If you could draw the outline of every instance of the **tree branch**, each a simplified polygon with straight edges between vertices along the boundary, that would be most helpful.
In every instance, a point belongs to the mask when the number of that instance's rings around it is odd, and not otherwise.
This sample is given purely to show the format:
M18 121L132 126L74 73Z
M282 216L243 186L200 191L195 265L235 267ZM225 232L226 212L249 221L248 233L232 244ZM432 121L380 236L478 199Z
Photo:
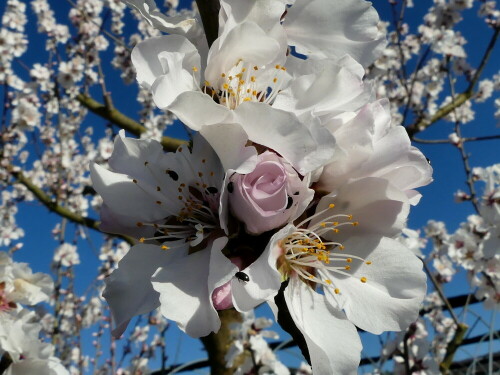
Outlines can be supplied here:
M443 118L455 109L461 106L473 96L473 91L483 71L486 64L490 57L499 35L500 27L497 27L487 47L480 64L473 77L467 89L462 93L456 96L452 102L442 107L429 119L420 119L415 123L406 128L406 129L411 139L415 134L424 130L434 123Z
M19 171L10 171L11 175L16 178L17 182L23 185L45 206L51 211L77 224L99 231L99 222L93 219L81 216L64 207L59 205L47 194L39 187L34 184L30 179L23 175L23 173ZM133 246L135 242L131 237L123 235L113 235L124 240Z
M103 104L84 94L80 93L76 98L81 104L95 114L103 118L125 130L139 137L142 133L146 132L146 128L139 123L114 108L110 108ZM169 151L175 151L180 146L189 142L174 138L163 136L161 142L164 148Z
M452 340L448 344L446 354L444 359L440 365L440 369L442 374L449 374L450 367L453 362L454 355L459 347L462 343L464 339L465 334L468 330L468 326L464 324L459 324Z
M451 140L447 139L440 139L430 140L422 139L414 137L412 140L417 143L428 144L454 144ZM461 138L460 141L462 143L474 141L480 141L491 140L500 139L500 135L491 135L489 136L481 136L475 137Z
M208 44L209 48L216 39L217 39L218 35L218 17L220 8L220 4L219 0L195 0L202 20L203 26Z

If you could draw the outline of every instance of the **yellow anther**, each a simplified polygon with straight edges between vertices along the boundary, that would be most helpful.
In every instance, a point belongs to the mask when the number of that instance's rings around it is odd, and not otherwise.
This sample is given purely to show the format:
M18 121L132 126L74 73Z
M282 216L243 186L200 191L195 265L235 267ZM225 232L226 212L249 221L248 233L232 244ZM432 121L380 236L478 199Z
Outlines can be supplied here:
M333 221L332 226L336 226L339 225L339 222L334 222Z
M275 67L276 69L280 69L281 67L278 63Z
M373 263L371 261L367 261L366 263L367 265L371 265Z
M255 89L252 93L252 95L256 96L257 95L257 91Z
M245 84L245 80L240 80L239 83L240 85L244 85Z
M361 277L360 280L362 283L366 283L367 282L367 278L365 277Z
M253 68L256 72L259 68L257 66L254 66Z
M167 250L170 248L168 247L169 246L163 245L161 247L162 250Z
M203 176L203 173L202 172L198 172L198 176L201 177Z
M348 215L348 220L352 220L353 216L352 215Z
M136 183L139 182L135 179L131 180L134 182L132 183Z
M330 285L332 284L332 281L328 279L324 281L326 282L326 283Z
M331 230L335 233L337 233L341 230L335 228Z
M198 68L195 66L193 66L192 69L195 73L196 72L198 71Z
M250 94L251 92L250 88L249 90L248 88L246 91L247 94Z
M346 262L351 263L352 262L352 258L348 258L347 257Z
M359 224L359 222L355 221L357 222L352 222L353 227L354 226L358 226Z
M144 237L141 237L139 240L140 243L144 243L145 239Z
M321 228L322 227L326 227L326 223L325 222L321 222L323 223L320 223Z
M226 78L226 73L222 73L220 76L223 78Z
M344 268L346 269L344 270L349 270L352 268L348 265L347 264Z
M255 76L251 76L250 78L251 82L255 82L256 81L256 77Z
M228 79L231 80L233 79L233 76L229 76Z
M246 102L248 101L251 101L251 98L249 97L247 97L242 100Z
M311 275L309 275L308 278L312 280L314 277Z
M274 78L273 81L275 84L277 82L277 78Z
M241 70L242 73L246 72L246 68L242 68L242 72Z
M329 203L329 208L331 209L335 207L335 204L331 203L330 205Z
M223 90L227 90L229 87L230 86L226 83L225 83L221 86L225 89Z
M142 227L143 225L143 223L141 222L137 222L136 225L138 227Z
M286 71L286 67L281 67L281 70Z
M204 82L205 86L211 86L210 82L205 80Z
M336 288L334 290L335 294L339 294L340 293L340 289Z
M181 200L184 198L182 196L178 196L178 199Z

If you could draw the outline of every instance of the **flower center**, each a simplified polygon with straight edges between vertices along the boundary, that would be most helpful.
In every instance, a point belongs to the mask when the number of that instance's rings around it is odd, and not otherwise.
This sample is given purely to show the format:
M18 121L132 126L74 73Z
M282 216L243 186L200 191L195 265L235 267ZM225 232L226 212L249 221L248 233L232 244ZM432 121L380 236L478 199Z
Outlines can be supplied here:
M1 282L0 285L0 312L3 312L8 311L17 307L17 304L14 302L9 300L6 295L5 288L6 287L5 282Z
M242 103L247 101L260 102L271 104L280 91L285 80L286 73L286 68L280 65L276 65L272 68L266 67L258 67L240 58L228 71L222 72L216 82L205 81L201 91L209 95L218 103L225 106L230 109L234 109ZM193 71L197 71L197 67L193 67Z
M218 212L220 192L215 181L216 177L214 171L199 171L191 170L189 182L180 182L176 185L162 183L162 179L166 176L170 179L177 182L180 175L174 170L166 169L163 176L159 176L146 160L145 166L158 184L155 190L163 199L158 199L159 195L152 195L148 189L142 187L140 181L133 179L134 183L145 192L149 194L157 205L165 207L166 211L170 207L178 207L178 211L174 212L157 222L136 222L137 227L149 226L156 228L153 237L143 237L138 240L142 243L149 240L156 240L162 243L162 249L167 250L171 248L166 245L168 241L184 240L186 242L190 242L192 246L196 246L208 236L213 229L218 228ZM161 185L168 186L164 192Z
M280 245L283 250L283 254L278 261L280 271L285 278L293 274L298 275L304 282L320 284L332 288L337 295L341 290L335 286L335 279L330 276L339 275L354 277L349 272L356 262L363 262L370 266L371 262L352 254L346 253L344 245L339 242L325 240L322 236L328 232L339 233L342 227L347 225L357 226L358 222L352 220L352 215L346 214L339 214L329 215L322 221L307 228L302 228L306 223L319 216L323 216L327 211L333 209L334 205L330 203L329 207L302 221L294 232L281 240ZM367 283L367 277L361 277L360 282Z

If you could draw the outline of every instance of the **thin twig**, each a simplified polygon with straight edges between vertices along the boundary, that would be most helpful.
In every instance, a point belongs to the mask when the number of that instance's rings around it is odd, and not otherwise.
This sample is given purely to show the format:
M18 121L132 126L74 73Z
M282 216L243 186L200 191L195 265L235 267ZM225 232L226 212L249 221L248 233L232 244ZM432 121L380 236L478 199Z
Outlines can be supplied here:
M429 268L426 262L422 262L425 270L429 277L435 289L438 293L439 296L449 311L455 324L459 327L460 323L449 301L445 295L444 294L439 284Z
M477 195L475 190L473 177L471 168L469 162L469 156L465 150L463 142L459 141L459 142L455 144L460 153L466 176L466 183L469 189L470 195L469 199L478 215L480 215L479 204L477 199ZM459 140L461 140L462 136L461 129L461 125L459 117L455 107L453 111L455 119L455 132ZM450 87L452 102L453 103L455 99L455 92L453 80L451 76L450 70L448 68L448 73L447 75Z
M448 139L428 140L414 137L412 140L417 143L428 144L453 144L455 143ZM462 138L460 141L463 143L467 142L480 141L493 140L500 139L500 135L491 135L489 136L480 136L476 137Z

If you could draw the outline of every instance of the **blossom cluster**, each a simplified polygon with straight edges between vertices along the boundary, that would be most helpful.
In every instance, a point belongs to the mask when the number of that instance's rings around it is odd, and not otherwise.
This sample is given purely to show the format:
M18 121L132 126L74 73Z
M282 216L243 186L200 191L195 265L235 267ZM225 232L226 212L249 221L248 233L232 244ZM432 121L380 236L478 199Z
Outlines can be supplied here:
M49 275L41 273L34 273L26 263L15 262L7 252L0 252L0 351L5 361L7 354L10 361L5 373L11 375L20 375L30 373L53 375L70 375L66 369L54 355L54 346L39 340L39 333L42 328L37 313L27 307L32 306L49 300L53 291L54 283Z
M74 375L86 373L140 375L159 368L178 371L175 329L167 317L195 338L218 330L224 338L225 308L241 310L244 322L232 327L230 366L239 373L312 373L308 365L286 370L276 354L294 343L265 343L278 337L265 329L271 321L252 317L253 307L266 302L318 372L352 373L360 356L360 342L353 326L372 332L407 329L403 333L379 335L383 354L368 358L375 348L369 334L361 333L365 348L361 362L364 371L379 373L394 365L394 371L436 375L456 343L459 322L470 325L464 343L483 342L499 337L486 322L499 303L498 232L498 166L479 157L489 151L495 158L495 117L500 117L500 75L497 68L498 2L490 0L373 1L385 23L365 0L291 0L223 1L216 28L205 34L197 5L185 10L186 2L141 0L6 0L0 4L0 95L3 103L0 126L0 248L53 275L54 285L34 308L12 297L11 277L6 277L5 301L16 303L0 323L2 332L26 332L21 341L27 355L1 348L2 366L8 358L16 360L8 372L38 357L36 374L57 363ZM405 126L412 142L422 144L435 169L437 181L423 191L426 200L417 209L433 219L426 225L417 212L406 225L408 212L420 196L412 190L429 182L431 169L398 124ZM417 322L417 311L425 289L420 264L409 250L422 259L432 280ZM171 138L182 126L174 119L181 118L191 139L173 154L181 141ZM460 154L468 184L442 178L447 173L461 173ZM484 345L475 350L460 347L455 357L482 356ZM440 198L445 188L457 189L455 207ZM110 328L117 336L135 314L121 340L109 339ZM99 210L103 235L97 235Z
M124 256L116 270L107 278L104 296L110 305L116 326L114 334L120 337L132 317L159 307L163 315L192 337L202 337L221 329L218 311L233 307L240 312L248 312L264 302L270 305L277 317L285 310L302 337L314 374L352 373L360 360L361 344L355 327L374 333L404 329L415 320L426 290L426 280L420 260L402 242L394 239L403 229L411 206L421 199L415 188L431 183L432 168L418 149L412 147L405 129L392 123L387 100L375 98L372 84L363 80L364 67L372 63L385 46L385 36L378 28L378 15L369 3L359 0L339 1L333 7L324 1L295 1L291 7L278 0L249 4L238 0L222 0L217 38L209 47L194 19L165 17L148 2L130 2L152 26L170 34L150 37L137 44L130 55L142 89L149 90L157 107L171 112L195 132L191 145L180 146L175 153L165 153L159 141L129 139L122 131L116 138L107 169L100 164L91 164L92 183L104 201L101 210L102 230L135 237L138 243Z

